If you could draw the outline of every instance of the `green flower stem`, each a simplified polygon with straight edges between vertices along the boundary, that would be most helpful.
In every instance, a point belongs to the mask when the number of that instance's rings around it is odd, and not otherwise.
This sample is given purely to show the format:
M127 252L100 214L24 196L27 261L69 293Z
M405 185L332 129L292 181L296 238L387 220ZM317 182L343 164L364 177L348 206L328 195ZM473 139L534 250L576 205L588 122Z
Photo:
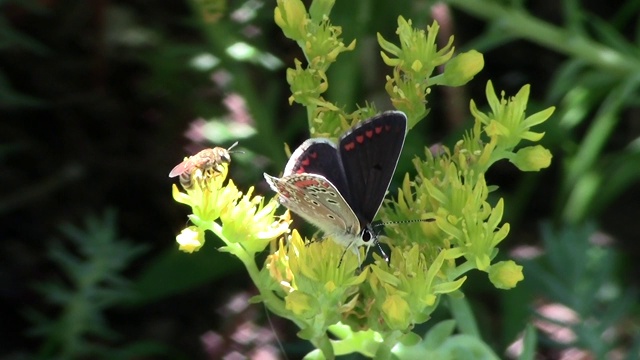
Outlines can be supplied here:
M320 349L322 353L321 356L323 356L326 358L335 358L335 355L332 343L331 342L327 336L323 336L321 337L312 339L311 341L314 346L318 349Z
M540 20L518 9L502 6L499 2L480 0L448 0L447 2L453 6L483 19L496 21L501 28L502 33L530 40L534 42L568 55L582 59L596 66L610 69L621 74L636 73L640 72L640 61L624 55L613 49L591 40L578 33L574 33Z
M316 107L317 106L311 105L307 106L306 105L307 116L308 128L310 129L314 128L313 120L314 118L314 114Z
M211 231L225 243L225 250L234 255L243 263L249 274L251 279L254 284L260 284L260 271L255 263L253 255L247 252L240 243L234 243L228 240L223 234L221 225L216 222L212 222ZM292 321L298 326L302 328L304 323L295 318L290 316L286 310L284 305L284 301L276 296L273 292L258 287L259 292L268 308L270 310L277 315L281 317L286 318Z
M451 269L447 274L450 279L458 279L464 274L472 270L476 269L476 265L475 262L471 261L465 261L465 262Z

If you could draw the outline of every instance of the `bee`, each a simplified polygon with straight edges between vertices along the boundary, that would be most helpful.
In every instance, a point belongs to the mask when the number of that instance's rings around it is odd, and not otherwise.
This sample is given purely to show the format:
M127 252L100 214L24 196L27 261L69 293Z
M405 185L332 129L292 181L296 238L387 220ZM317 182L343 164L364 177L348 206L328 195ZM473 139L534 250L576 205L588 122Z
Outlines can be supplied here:
M224 166L229 164L231 160L230 155L230 150L237 145L237 141L227 149L220 147L210 148L202 150L196 154L187 158L179 164L174 167L168 175L172 178L178 176L183 189L188 190L192 188L194 184L194 176L201 180L221 173L226 170Z

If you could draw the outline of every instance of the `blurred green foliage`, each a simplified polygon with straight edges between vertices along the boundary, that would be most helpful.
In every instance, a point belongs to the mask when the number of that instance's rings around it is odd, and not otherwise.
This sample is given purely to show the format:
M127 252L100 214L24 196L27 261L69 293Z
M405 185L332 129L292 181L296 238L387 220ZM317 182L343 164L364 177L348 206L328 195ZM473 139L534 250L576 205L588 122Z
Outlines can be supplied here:
M102 219L91 216L86 219L86 230L67 224L61 228L69 241L69 245L56 242L51 243L48 256L56 267L61 270L63 276L61 280L35 283L36 291L51 305L61 308L58 316L51 318L34 308L29 308L26 314L33 324L29 334L43 339L42 346L33 354L34 358L48 359L53 358L69 359L86 357L97 358L111 358L114 350L101 346L96 342L88 339L114 340L118 335L110 326L105 314L108 309L124 302L133 296L131 284L122 274L135 258L140 256L146 246L131 244L128 240L118 239L115 211L108 211Z
M568 341L570 345L586 351L598 359L610 358L625 349L627 359L635 359L640 349L640 333L636 325L628 335L614 334L606 336L607 332L614 331L625 323L637 304L638 290L624 285L616 275L620 254L614 250L606 247L606 235L597 232L596 228L591 224L579 226L567 226L555 231L549 223L542 226L542 238L545 255L535 260L525 262L525 275L529 280L529 286L538 290L537 296L542 296L553 305L565 307L565 314L537 309L538 324L544 322L556 325L558 330L566 329L573 333L573 338ZM553 346L561 348L567 344L561 344L555 334L550 334L544 339Z

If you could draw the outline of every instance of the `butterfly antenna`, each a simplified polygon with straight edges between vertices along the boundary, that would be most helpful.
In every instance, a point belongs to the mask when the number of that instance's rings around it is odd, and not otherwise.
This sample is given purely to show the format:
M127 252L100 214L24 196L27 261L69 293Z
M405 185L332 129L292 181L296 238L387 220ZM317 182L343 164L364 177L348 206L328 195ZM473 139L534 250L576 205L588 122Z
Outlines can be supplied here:
M436 220L434 218L430 218L428 219L415 219L398 221L394 221L382 223L378 223L374 225L373 226L374 229L385 226L385 225L396 224L405 224L421 222L432 222ZM374 240L375 243L386 262L389 263L390 260L388 256L384 251L377 237Z
M399 224L405 224L421 222L431 222L435 221L435 218L431 218L427 219L416 219L397 221L389 221L391 222L378 223L372 226L375 228L381 227L386 225Z
M375 245L377 246L379 250L387 264L388 264L390 260L388 255L386 254L381 246L380 242L377 237L374 240Z

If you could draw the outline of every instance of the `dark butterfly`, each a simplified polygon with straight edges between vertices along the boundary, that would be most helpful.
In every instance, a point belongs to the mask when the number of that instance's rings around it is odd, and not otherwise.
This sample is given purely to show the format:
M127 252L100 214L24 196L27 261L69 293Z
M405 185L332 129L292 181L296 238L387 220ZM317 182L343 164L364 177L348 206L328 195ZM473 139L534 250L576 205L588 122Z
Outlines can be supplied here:
M361 122L345 133L340 139L337 148L329 139L318 138L308 139L296 149L287 163L282 178L277 178L264 173L265 178L273 190L278 193L280 202L289 209L317 227L338 243L357 252L358 246L378 244L378 235L371 224L381 205L397 165L398 160L404 144L407 127L407 119L404 113L396 111L388 111Z

